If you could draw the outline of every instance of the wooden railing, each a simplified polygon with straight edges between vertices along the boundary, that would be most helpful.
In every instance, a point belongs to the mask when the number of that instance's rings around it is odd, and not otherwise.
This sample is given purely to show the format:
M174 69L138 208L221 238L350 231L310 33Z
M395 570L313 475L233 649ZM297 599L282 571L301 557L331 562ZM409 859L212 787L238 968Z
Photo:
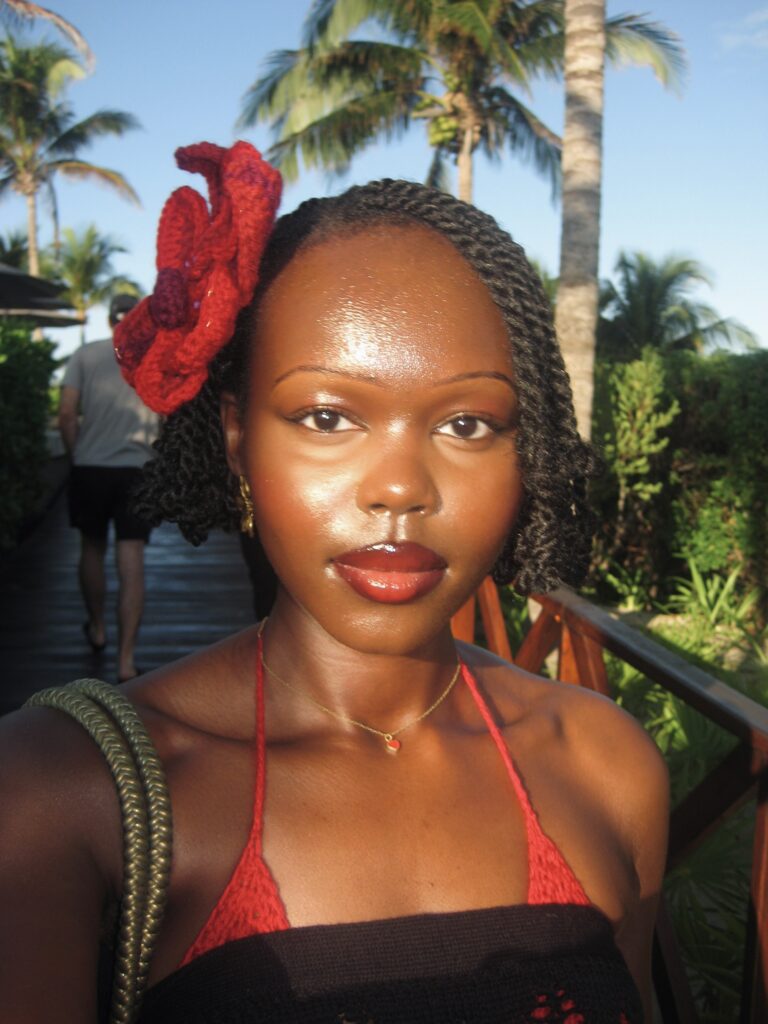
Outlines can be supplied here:
M611 652L731 734L738 744L674 809L671 814L668 871L678 865L749 798L757 798L740 1013L731 1018L745 1024L768 1023L768 710L567 589L532 598L542 608L517 651L511 651L497 590L490 579L484 580L476 598L488 648L528 671L539 672L547 656L557 649L557 678L611 695L603 652ZM696 1024L698 1017L667 909L663 900L656 925L654 952L654 983L664 1024ZM474 599L453 618L453 634L459 639L474 640L476 609Z

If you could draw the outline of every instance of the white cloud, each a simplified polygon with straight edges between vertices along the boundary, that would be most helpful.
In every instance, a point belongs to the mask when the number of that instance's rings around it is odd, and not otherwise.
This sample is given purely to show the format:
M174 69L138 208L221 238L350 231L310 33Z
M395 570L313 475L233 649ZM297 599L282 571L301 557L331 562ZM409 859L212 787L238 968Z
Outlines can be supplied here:
M768 7L762 7L739 19L735 24L724 26L720 38L720 42L725 49L732 50L742 48L768 49Z

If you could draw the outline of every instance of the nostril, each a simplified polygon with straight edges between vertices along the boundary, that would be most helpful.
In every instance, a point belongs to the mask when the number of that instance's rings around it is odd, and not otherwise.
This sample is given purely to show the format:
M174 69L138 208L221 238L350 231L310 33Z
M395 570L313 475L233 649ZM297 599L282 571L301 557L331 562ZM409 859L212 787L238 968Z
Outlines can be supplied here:
M414 505L399 509L393 507L384 503L375 503L368 506L369 512L376 514L398 515L403 514L423 514L427 511L427 506L423 504Z

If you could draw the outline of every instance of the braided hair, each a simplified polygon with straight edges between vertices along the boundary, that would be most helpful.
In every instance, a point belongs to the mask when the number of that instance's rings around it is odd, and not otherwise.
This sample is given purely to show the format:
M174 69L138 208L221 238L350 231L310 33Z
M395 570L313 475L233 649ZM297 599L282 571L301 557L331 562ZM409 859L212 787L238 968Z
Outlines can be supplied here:
M338 197L309 200L277 221L262 259L260 280L251 303L241 312L233 337L212 362L209 376L198 395L170 416L156 445L156 457L146 465L136 510L155 526L164 520L176 522L185 537L195 545L205 540L211 528L236 529L239 522L237 483L226 462L219 408L221 392L232 391L244 409L247 400L248 354L261 299L278 274L300 251L327 239L363 231L375 225L422 225L441 233L469 263L489 291L506 324L511 348L520 413L516 439L524 486L524 498L518 518L492 573L498 583L512 582L520 593L552 590L561 583L578 585L587 569L593 524L586 497L587 484L596 469L594 452L577 434L569 381L555 337L551 310L538 278L520 246L485 213L442 192L411 182L386 179L350 189Z

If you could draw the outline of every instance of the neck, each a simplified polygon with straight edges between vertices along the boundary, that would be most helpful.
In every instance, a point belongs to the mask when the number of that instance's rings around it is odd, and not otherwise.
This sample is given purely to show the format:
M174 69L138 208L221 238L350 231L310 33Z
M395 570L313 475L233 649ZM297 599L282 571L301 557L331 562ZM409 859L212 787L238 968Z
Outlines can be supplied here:
M436 636L416 644L408 643L409 637L390 630L382 643L366 643L364 636L355 648L333 636L305 612L291 615L279 599L263 631L264 660L275 675L290 685L290 690L266 673L266 683L269 703L290 710L292 720L298 713L304 718L322 716L323 712L302 699L302 694L339 716L364 722L378 730L393 731L422 713L446 690L459 661L449 624Z

